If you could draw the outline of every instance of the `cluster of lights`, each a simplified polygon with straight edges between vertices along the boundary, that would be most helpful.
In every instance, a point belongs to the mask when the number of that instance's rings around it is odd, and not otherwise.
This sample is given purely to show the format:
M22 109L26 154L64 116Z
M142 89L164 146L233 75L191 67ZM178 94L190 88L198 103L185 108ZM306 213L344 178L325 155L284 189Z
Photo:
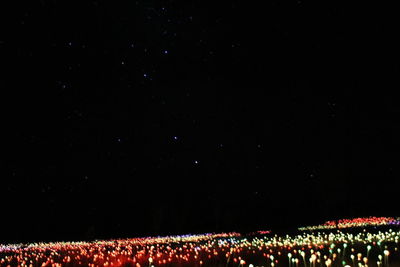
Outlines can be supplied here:
M272 232L270 231L257 231L257 234L264 235L269 234Z
M178 266L198 267L205 266L224 266L245 267L264 266L273 267L277 266L300 267L370 267L375 266L379 267L400 266L400 252L399 248L400 228L382 231L368 232L365 228L357 234L337 230L333 232L301 232L300 234L279 236L271 234L267 231L261 231L255 235L241 235L236 233L211 234L142 238L110 240L87 242L64 242L0 245L0 267L6 267L19 266L24 267L49 266L53 267L70 266L87 266L91 267L104 266L108 267L115 266L150 267L161 266L165 267Z
M362 227L379 226L400 225L400 221L398 217L397 219L390 217L367 217L369 218L364 218L344 219L336 221L328 221L322 225L302 227L298 228L300 231L313 230L319 230L340 229L349 228Z
M261 230L260 231L252 232L247 235L267 235L271 233L271 231Z
M400 217L397 217L396 220L394 220L388 223L390 225L400 225Z

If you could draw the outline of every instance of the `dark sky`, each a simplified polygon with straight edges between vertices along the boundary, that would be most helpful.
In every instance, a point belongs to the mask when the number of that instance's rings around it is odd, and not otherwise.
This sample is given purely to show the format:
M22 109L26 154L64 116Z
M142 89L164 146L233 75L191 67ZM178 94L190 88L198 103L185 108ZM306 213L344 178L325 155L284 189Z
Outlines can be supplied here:
M0 42L2 103L2 151L0 192L1 212L0 242L24 240L43 240L122 237L162 234L221 231L245 231L288 228L331 219L360 216L399 216L396 205L398 190L395 182L399 175L400 106L394 92L399 86L399 65L397 33L394 8L362 5L355 7L332 2L316 4L309 1L264 1L263 5L246 1L110 1L71 1L41 0L2 8Z

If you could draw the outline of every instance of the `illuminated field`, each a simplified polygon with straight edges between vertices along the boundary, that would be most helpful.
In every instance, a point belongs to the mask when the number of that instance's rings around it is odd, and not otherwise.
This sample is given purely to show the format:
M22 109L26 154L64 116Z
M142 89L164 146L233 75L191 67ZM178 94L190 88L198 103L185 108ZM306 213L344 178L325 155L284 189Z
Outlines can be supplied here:
M360 266L400 266L400 253L399 249L400 227L385 218L369 218L346 221L351 223L358 222L352 226L341 229L316 231L303 231L290 235L276 235L267 231L262 231L244 235L237 233L193 235L166 237L158 237L111 240L87 242L65 242L0 245L0 266L128 266L229 266L286 266L295 267L352 266L356 267ZM372 229L363 227L372 226L377 227Z
M299 229L300 231L309 230L314 230L335 229L353 228L362 227L370 227L383 226L396 225L400 225L400 220L398 217L397 219L390 217L370 217L368 218L362 218L346 219L335 221L328 221L322 225L314 226L300 227Z

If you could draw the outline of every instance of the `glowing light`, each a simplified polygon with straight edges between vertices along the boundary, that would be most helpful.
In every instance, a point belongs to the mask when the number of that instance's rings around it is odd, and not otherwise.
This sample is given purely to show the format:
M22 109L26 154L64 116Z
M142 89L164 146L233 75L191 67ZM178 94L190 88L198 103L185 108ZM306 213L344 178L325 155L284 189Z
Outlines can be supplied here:
M253 267L258 266L276 266L303 267L338 266L351 266L346 263L352 262L352 267L375 265L382 267L389 267L389 255L392 262L400 262L400 256L397 249L397 242L400 238L400 227L394 226L389 230L383 226L382 231L375 230L370 232L365 228L357 231L359 226L355 225L351 231L338 229L334 231L324 229L320 232L302 232L292 235L271 235L270 231L256 232L244 236L237 233L230 233L137 238L109 240L98 240L90 242L60 242L0 245L0 267L28 266L50 266L54 267L65 266L76 267L80 266L97 267L105 266L110 267L130 266L143 267L157 267L180 266L184 267L205 266ZM346 249L352 251L346 255ZM379 250L383 254L376 256ZM373 258L369 256L370 250Z
M384 254L385 256L389 256L389 254L390 254L388 250L384 250Z

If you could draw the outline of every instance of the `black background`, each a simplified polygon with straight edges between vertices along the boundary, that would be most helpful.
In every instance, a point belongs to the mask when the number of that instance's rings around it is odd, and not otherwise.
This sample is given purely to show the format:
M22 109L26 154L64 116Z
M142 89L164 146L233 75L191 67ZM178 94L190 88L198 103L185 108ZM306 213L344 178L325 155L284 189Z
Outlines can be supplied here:
M365 216L396 216L399 138L399 106L395 91L399 86L398 31L393 7L362 4L358 6L336 3L315 4L308 1L268 1L262 4L245 1L214 2L202 1L55 1L43 0L3 7L0 44L1 64L3 155L0 186L1 214L0 242L120 237L222 231L250 231L268 229L283 229L348 217Z

